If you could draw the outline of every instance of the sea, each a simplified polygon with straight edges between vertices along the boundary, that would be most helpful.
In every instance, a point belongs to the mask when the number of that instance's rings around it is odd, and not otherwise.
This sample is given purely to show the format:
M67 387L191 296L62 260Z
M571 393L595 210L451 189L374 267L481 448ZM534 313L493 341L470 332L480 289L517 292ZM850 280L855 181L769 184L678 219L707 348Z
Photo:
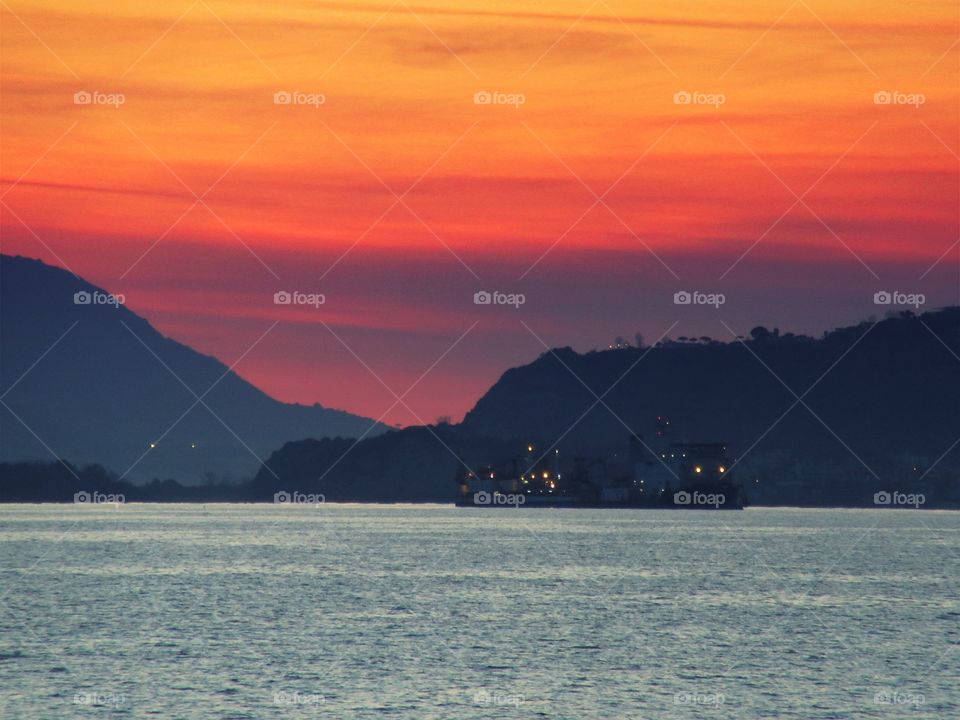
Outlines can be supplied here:
M762 719L960 719L960 513L909 508L874 510L750 508L744 511L457 508L449 505L251 504L87 504L0 505L0 718L407 718Z

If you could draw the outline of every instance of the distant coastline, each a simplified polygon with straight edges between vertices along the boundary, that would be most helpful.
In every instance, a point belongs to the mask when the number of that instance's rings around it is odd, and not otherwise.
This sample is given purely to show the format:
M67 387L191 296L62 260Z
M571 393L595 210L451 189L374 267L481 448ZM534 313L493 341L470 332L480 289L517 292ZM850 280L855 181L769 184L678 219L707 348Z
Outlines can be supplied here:
M278 501L275 493L265 493L252 482L198 486L185 486L173 480L155 481L146 485L138 485L120 480L100 466L78 468L65 461L46 463L0 463L0 504L51 504L87 506L112 506L128 504L256 504L317 506L327 504L398 505L433 505L452 506L456 505L455 490L452 485L449 500L440 499L424 500L411 499L377 500L338 497L328 499L320 493L302 493L294 489L284 493L285 501ZM960 510L960 502L912 493L902 493L904 497L918 502L893 502L878 505L871 494L860 503L812 502L805 504L774 502L767 500L751 501L747 507L814 509ZM641 508L588 508L599 509L672 510L670 506ZM584 509L583 508L537 508L542 510L555 509ZM500 511L509 511L517 508L505 507Z
M657 479L652 471L666 463L670 446L725 444L731 461L703 464L704 474L732 472L748 506L960 508L960 306L917 312L900 309L813 337L759 326L730 339L663 337L649 347L639 335L632 344L619 338L606 349L580 353L567 346L549 349L527 364L506 370L458 423L446 417L400 429L324 407L293 405L274 400L214 360L163 336L130 310L74 304L73 294L100 290L60 270L36 262L3 255L3 385L12 391L0 419L0 502L72 502L76 493L122 495L131 502L269 502L280 492L322 496L329 502L417 503L456 502L481 491L525 494L524 500L643 505L652 494L683 491L678 470ZM163 366L175 367L187 386L217 388L204 396L205 409ZM50 341L75 325L68 352L44 355ZM497 480L490 488L461 483L464 471ZM140 337L162 362L144 364Z

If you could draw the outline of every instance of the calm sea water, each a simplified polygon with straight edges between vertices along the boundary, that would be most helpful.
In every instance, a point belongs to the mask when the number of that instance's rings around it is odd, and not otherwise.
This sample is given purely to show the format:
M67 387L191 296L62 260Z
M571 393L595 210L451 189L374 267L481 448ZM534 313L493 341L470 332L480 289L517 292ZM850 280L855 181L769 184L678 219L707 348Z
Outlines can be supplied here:
M272 506L240 505L0 506L0 718L143 717L180 718L525 718L960 718L960 512L751 509L743 512L458 509L445 506Z

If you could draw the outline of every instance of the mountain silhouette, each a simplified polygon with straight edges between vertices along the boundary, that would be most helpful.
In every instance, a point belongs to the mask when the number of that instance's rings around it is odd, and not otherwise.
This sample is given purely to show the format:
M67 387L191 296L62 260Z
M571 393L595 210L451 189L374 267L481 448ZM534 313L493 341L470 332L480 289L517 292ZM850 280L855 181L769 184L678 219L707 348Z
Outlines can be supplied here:
M960 437L960 308L953 307L916 316L908 312L828 332L818 339L756 328L748 339L667 341L654 348L627 348L579 354L567 347L545 352L533 363L507 371L465 417L463 427L475 433L497 437L520 437L533 433L549 441L567 432L564 444L595 451L619 442L628 429L651 438L657 433L656 416L670 419L668 437L674 441L722 439L740 453L759 440L752 453L787 449L808 462L832 456L877 455L887 458L892 451L914 454L931 463Z
M960 507L960 307L920 313L900 312L811 338L755 327L748 338L667 340L652 348L627 347L582 353L566 348L551 349L529 364L506 371L460 423L392 430L346 412L277 402L233 373L224 364L163 336L126 307L81 300L101 290L59 269L22 257L0 256L0 426L0 462L15 462L1 471L18 498L57 497L84 487L58 467L21 464L66 457L73 467L101 465L85 471L106 487L124 487L123 480L174 479L183 485L205 483L212 491L199 495L178 485L154 483L142 496L151 499L223 498L269 500L276 491L322 493L330 501L447 502L455 497L454 477L466 467L509 467L528 443L547 451L557 448L566 472L577 462L617 462L635 433L653 451L673 442L726 442L737 475L753 504L871 505L874 493L893 490L924 493L930 506ZM31 477L43 478L46 495L30 491ZM225 482L251 479L243 488L214 490Z
M611 459L626 452L630 435L637 432L649 448L657 450L672 442L725 442L736 463L734 471L754 504L872 506L874 492L898 490L925 493L929 506L960 506L960 308L954 307L917 315L907 312L828 332L818 339L756 328L747 339L666 341L653 348L623 348L580 354L567 347L548 351L530 364L507 370L459 424L405 429L355 443L291 442L273 454L254 480L254 493L262 500L278 489L325 493L330 500L387 501L410 500L451 501L455 474L462 466L507 465L529 441L543 450L559 449L568 472L575 457Z
M246 381L218 360L164 336L126 306L111 304L107 292L61 269L24 257L0 254L0 396L6 407L0 406L0 461L68 459L78 464L100 464L131 480L174 479L187 484L250 479L260 467L260 460L287 441L303 438L376 435L387 428L369 419L331 408L279 402Z

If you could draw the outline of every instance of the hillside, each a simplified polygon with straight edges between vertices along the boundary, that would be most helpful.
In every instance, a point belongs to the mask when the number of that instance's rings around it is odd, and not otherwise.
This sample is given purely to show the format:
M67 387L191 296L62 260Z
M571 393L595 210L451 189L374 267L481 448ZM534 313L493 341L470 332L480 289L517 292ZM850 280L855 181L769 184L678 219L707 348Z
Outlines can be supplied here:
M741 453L763 436L754 451L785 450L811 462L819 456L850 455L836 435L858 454L886 456L892 447L933 461L960 437L960 307L915 316L906 314L829 332L819 339L778 335L758 329L755 337L742 342L666 342L653 349L634 348L579 354L567 348L543 354L534 363L507 371L466 416L463 425L470 432L508 438L534 434L547 440L570 431L563 443L594 452L619 441L628 427L649 437L655 433L655 416L669 417L673 441L723 439ZM585 385L598 396L613 388L600 405ZM795 394L804 400L787 412L796 401Z
M106 291L55 267L28 258L0 255L0 391L9 410L0 406L0 461L49 460L56 455L79 464L99 463L122 475L131 465L130 479L174 478L188 484L226 479L235 481L252 477L260 466L259 460L289 440L311 437L356 437L366 432L374 421L338 410L279 402L247 382L219 361L160 334L144 319L123 305L75 303L75 293L106 296Z
M459 425L431 428L443 443L422 428L393 432L350 448L308 442L287 444L267 461L280 480L261 469L255 484L263 499L275 488L328 493L331 498L358 500L451 500L458 455L469 464L505 462L529 441L547 449L556 442L567 464L576 456L608 458L625 450L629 432L639 432L652 447L673 441L726 441L753 502L811 505L864 504L879 489L911 488L926 492L934 503L960 502L960 308L951 308L914 317L908 313L833 331L818 339L773 333L760 328L745 342L666 342L652 349L631 348L579 354L568 348L545 353L529 365L508 370ZM657 415L670 419L666 437L657 439ZM600 405L584 384L605 400Z

